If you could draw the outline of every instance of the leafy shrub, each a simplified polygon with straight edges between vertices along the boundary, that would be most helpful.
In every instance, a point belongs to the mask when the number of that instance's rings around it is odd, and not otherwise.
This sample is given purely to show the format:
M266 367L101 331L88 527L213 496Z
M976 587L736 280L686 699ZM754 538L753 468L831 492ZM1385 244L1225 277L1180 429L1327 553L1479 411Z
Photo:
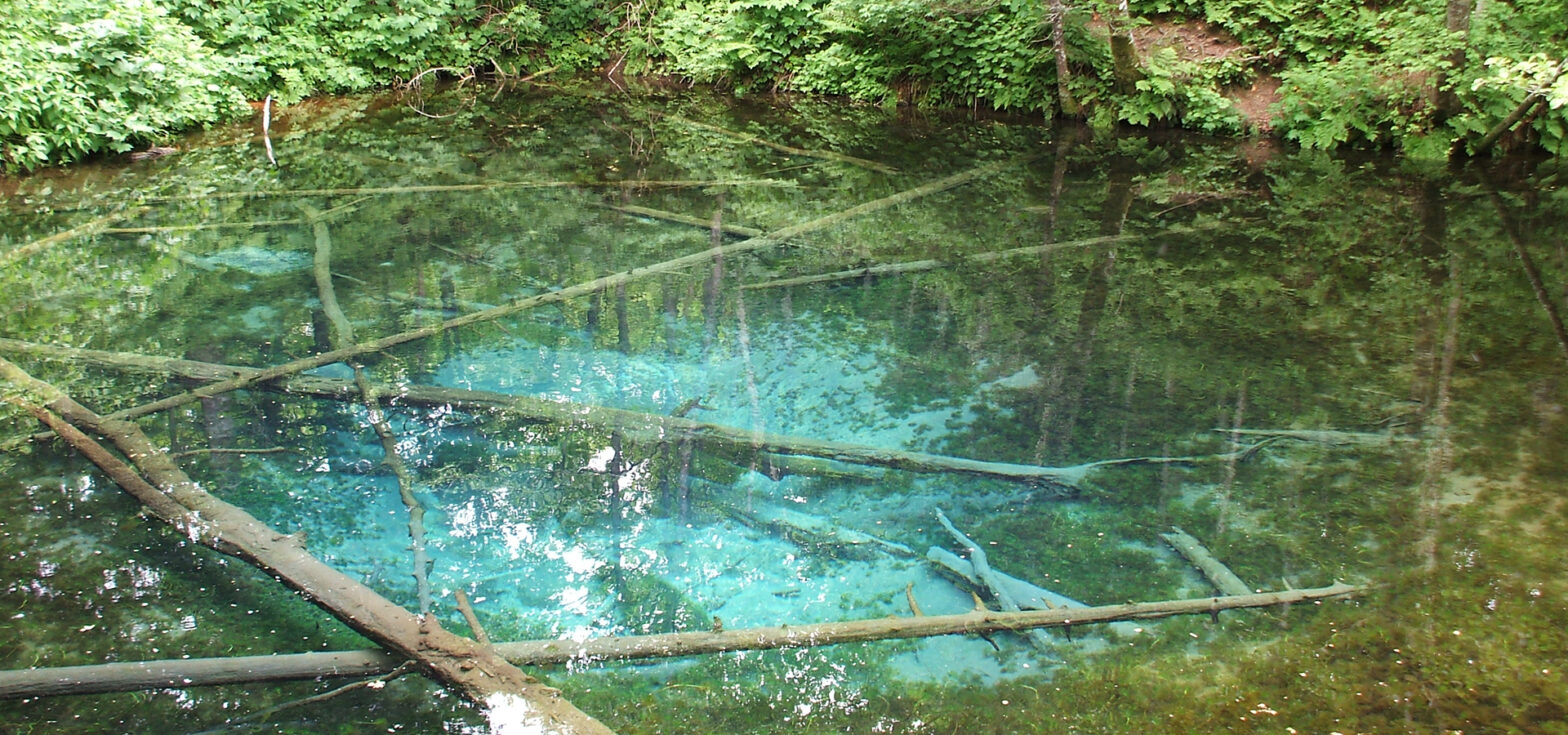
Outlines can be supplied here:
M433 67L464 67L511 55L538 42L545 29L543 17L530 6L516 2L479 3L474 0L182 0L167 0L174 12L209 43L253 67L244 89L253 99L271 93L288 102L314 93L356 91L407 79Z
M0 20L0 162L9 170L30 169L47 163L73 160L99 150L123 152L172 131L232 115L244 108L244 98L232 84L240 70L238 62L217 54L150 0L13 0Z
M727 82L742 90L762 84L877 101L894 99L900 87L910 90L918 101L984 103L998 109L1048 110L1055 76L1039 3L1030 2L940 5L921 0L689 0L667 7L658 19L659 50L663 70L703 82Z

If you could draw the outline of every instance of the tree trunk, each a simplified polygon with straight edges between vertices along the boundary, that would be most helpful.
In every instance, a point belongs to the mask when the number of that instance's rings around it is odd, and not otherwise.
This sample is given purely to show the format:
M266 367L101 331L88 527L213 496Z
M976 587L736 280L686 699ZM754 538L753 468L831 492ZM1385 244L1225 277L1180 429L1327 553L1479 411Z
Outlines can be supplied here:
M1139 57L1130 31L1131 19L1128 0L1120 0L1108 24L1110 28L1110 46L1112 55L1114 88L1119 95L1130 95L1136 93L1136 83L1143 78Z
M1057 111L1060 117L1079 117L1082 109L1070 91L1071 73L1067 58L1065 36L1065 27L1067 8L1063 0L1050 0L1048 18L1052 27L1051 36L1056 68Z
M51 385L35 379L10 362L0 358L0 372L25 398L11 397L74 444L133 495L192 540L255 565L357 631L401 657L415 661L425 673L462 696L490 710L492 718L505 717L526 722L544 733L610 733L609 729L560 698L558 691L540 684L489 648L441 629L433 617L421 619L306 552L299 537L280 534L237 507L205 492L131 422L102 418ZM68 429L77 425L111 440L147 476L147 480L86 436Z
M534 641L496 644L495 649L517 665L548 665L610 660L636 660L677 657L732 651L814 647L866 641L1011 631L1149 619L1327 600L1357 594L1362 588L1337 583L1328 587L1246 595L1003 613L979 609L956 615L882 618L801 625L572 640ZM0 699L126 691L347 676L370 676L388 673L403 660L380 649L212 659L195 659L109 664L0 672Z

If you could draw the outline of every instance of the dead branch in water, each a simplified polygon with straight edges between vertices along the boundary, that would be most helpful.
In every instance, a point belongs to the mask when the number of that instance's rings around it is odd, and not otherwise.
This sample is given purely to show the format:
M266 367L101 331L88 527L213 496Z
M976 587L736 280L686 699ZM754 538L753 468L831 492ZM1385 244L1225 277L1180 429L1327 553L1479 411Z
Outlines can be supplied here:
M572 640L533 641L496 644L500 654L521 667L594 661L659 659L733 651L815 647L856 642L1065 627L1130 620L1148 620L1184 615L1213 615L1221 611L1327 600L1355 595L1365 588L1338 583L1325 587L1280 592L1010 613L978 609L958 615L895 617L801 625ZM121 663L0 672L0 699L190 687L251 682L375 675L389 672L402 662L397 656L380 650Z
M448 330L493 320L543 305L556 303L657 274L675 271L722 256L776 246L798 236L965 184L993 173L1019 161L1003 161L975 168L917 187L754 238L693 253L649 266L624 271L556 291L524 298L495 308L454 318L441 323L407 331L350 347L299 359L266 369L210 384L191 391L111 414L111 418L128 419L177 407L201 399L289 376L308 370L440 334Z
M146 205L198 200L256 199L279 197L316 197L414 194L512 189L598 188L621 189L654 189L708 187L796 187L795 182L770 179L728 179L724 180L681 180L551 181L523 182L489 181L484 183L412 185L379 187L357 187L255 191L210 192L197 194L150 197L139 200Z
M372 388L395 403L431 406L449 406L471 412L500 410L526 420L565 425L587 425L620 431L628 436L654 441L686 438L739 451L811 457L850 464L918 472L963 474L1037 485L1050 494L1061 498L1078 494L1091 474L1106 468L1142 464L1197 464L1249 457L1270 440L1228 453L1179 457L1139 457L1108 459L1063 468L970 459L819 439L762 433L684 418L598 406L559 402L533 397L446 387L377 385ZM353 382L315 376L265 377L267 370L135 354L42 345L0 338L0 351L101 365L115 369L153 371L224 386L241 380L248 387L340 400L355 400L359 393ZM206 386L183 395L205 393Z
M1003 259L1027 255L1036 255L1074 247L1085 247L1143 239L1165 235L1194 233L1213 228L1179 227L1148 235L1127 234L1103 236L944 259L930 259L884 264L820 274L796 277L743 285L743 289L753 290L785 287L934 270L942 268L989 263Z
M411 545L412 575L415 579L420 616L430 615L432 602L428 574L432 563L428 554L424 525L425 510L413 491L415 479L398 452L398 441L383 413L379 393L370 383L364 367L356 361L352 366L356 386L367 412L367 418L383 448L383 462L395 474L400 498L408 513L408 529ZM331 263L332 242L329 229L322 213L303 203L298 203L307 220L312 226L316 246L313 270L323 311L329 322L331 344L338 349L355 342L352 325L338 302L332 282Z
M111 213L53 235L36 240L0 254L0 267L4 267L16 261L27 258L56 244L80 237L88 236L106 230L116 222L137 216L147 211L147 207L134 207Z
M1196 567L1213 586L1217 590L1226 595L1245 595L1254 591L1224 564L1215 557L1196 539L1178 527L1172 526L1172 531L1164 533L1159 536Z
M667 211L632 205L618 205L600 204L605 208L631 215L685 224L710 230L712 224L711 220ZM749 238L763 236L764 231L754 228L737 225L721 223L720 228L724 234Z
M7 398L52 426L67 424L87 429L110 440L136 467L129 466L80 432L62 431L63 436L154 512L181 530L181 536L256 566L403 660L414 660L423 672L471 701L486 707L521 706L543 733L554 729L564 733L609 733L609 729L563 700L557 690L543 686L489 649L443 630L431 619L422 620L308 553L299 537L280 534L244 511L210 494L192 480L134 424L97 415L50 384L35 379L10 362L0 358L0 373L16 391Z
M717 126L663 113L656 113L663 118L679 124L700 129L739 141L761 146L792 155L846 163L884 174L894 174L898 172L894 167L878 162L830 151L804 149L773 142L752 134L735 131Z

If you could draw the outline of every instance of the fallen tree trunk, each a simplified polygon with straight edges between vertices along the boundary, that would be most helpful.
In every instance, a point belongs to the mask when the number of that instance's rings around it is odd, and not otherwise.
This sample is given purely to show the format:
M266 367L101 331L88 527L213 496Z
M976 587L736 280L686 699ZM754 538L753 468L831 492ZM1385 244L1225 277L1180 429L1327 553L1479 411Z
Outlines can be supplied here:
M1260 429L1230 428L1214 428L1214 432L1243 436L1286 439L1307 442L1313 442L1338 446L1391 444L1396 443L1421 441L1418 437L1368 432L1354 432L1334 430Z
M449 406L469 411L500 410L527 420L548 423L589 425L612 429L647 440L685 438L742 451L813 457L847 463L916 472L956 473L1040 485L1061 498L1079 493L1087 476L1102 468L1137 464L1192 464L1249 455L1257 446L1226 454L1185 457L1142 457L1110 459L1066 467L1050 467L969 459L834 441L763 433L690 419L491 392L442 387L376 385L375 392L390 397L392 403L431 406ZM222 386L241 381L262 389L341 400L357 400L358 388L350 381L313 376L264 379L265 370L134 354L51 346L0 338L0 352L22 353L122 369L149 370ZM206 388L199 388L191 393L202 394Z
M819 274L789 278L743 285L742 289L755 290L796 286L933 270L969 264L983 264L1006 258L1050 252L1071 247L1081 247L1118 242L1134 239L1134 235L1111 235L1058 243L1025 247L948 259L930 259L883 264Z
M192 540L255 565L349 626L402 658L415 661L422 671L457 693L499 715L527 722L545 733L610 733L609 729L560 698L558 691L539 683L489 649L441 629L433 617L419 618L306 552L299 537L280 534L242 510L204 491L132 423L98 416L50 384L35 379L10 362L0 358L0 374L19 391L8 398L51 426L79 426L111 440L136 466L134 470L80 432L61 432L130 493Z
M969 255L947 259L930 259L883 264L814 275L803 276L744 285L743 289L752 290L793 286L926 271L972 264L983 264L1014 257L1047 253L1067 248L1095 246L1169 234L1186 234L1214 228L1208 227L1178 227L1150 235L1125 234L1111 235Z
M733 651L815 647L854 642L1074 626L1130 620L1143 620L1331 599L1354 595L1364 588L1337 583L1327 587L1247 595L1008 613L978 610L956 615L897 617L803 625L574 640L534 641L496 644L496 649L511 662L529 666L594 661L658 659ZM72 694L85 694L331 677L368 676L388 673L404 660L379 649L354 651L123 663L0 672L0 699Z
M749 526L773 529L795 539L803 545L824 545L852 549L873 547L894 556L911 557L919 556L914 550L902 544L886 540L836 523L823 517L769 504L753 503L746 507L734 503L722 505L722 511Z
M1253 590L1224 564L1215 557L1196 539L1178 527L1172 526L1171 532L1159 534L1162 538L1199 570L1215 589L1226 595L1241 595L1250 594Z
M1004 587L1022 609L1031 610L1072 609L1085 609L1089 606L1070 598L999 571L992 568L993 581ZM929 548L926 556L928 560L978 589L986 586L976 575L972 563L945 549L933 546Z
M983 548L954 526L942 510L938 509L936 515L940 523L954 538L957 542L968 550L970 563L973 574L983 588L987 589L1004 612L1019 612L1023 609L1013 594L1011 586L1002 579L1000 575L991 569L987 554ZM1043 652L1049 652L1052 643L1042 630L1033 629L1021 633L1033 646Z
M673 222L710 230L713 224L711 220L667 211L632 205L615 205L603 204L604 208L630 215ZM765 234L763 230L737 225L720 223L720 228L723 234L749 238L759 237Z
M428 573L432 565L428 552L423 521L426 510L413 492L414 478L398 451L398 439L385 418L380 399L381 392L371 385L365 367L357 362L352 365L354 382L367 413L367 419L381 443L384 463L394 474L398 485L400 498L407 511L412 566L411 575L415 580L420 616L430 615L431 597ZM298 204L312 228L316 244L313 270L323 311L329 322L329 338L334 349L355 343L352 324L338 302L332 280L331 264L332 242L329 229L322 213L303 203Z
M582 188L635 189L710 187L796 187L795 182L770 179L714 180L632 180L610 181L554 181L520 182L494 181L466 184L436 184L376 187L357 187L256 191L212 192L197 194L150 197L138 201L148 204L159 204L186 201L198 201L284 197L318 197L437 193L513 189L561 189Z
M897 173L897 169L886 164L831 151L804 149L773 142L752 134L735 131L717 126L663 113L658 113L663 117L674 122L714 133L740 141L755 144L792 155L847 163L881 173L890 174Z
M137 216L147 211L147 207L135 207L117 211L61 232L36 240L0 254L0 267L6 266L17 260L27 258L56 244L80 237L98 233L107 229L116 222Z
M1005 161L975 168L908 190L748 240L701 251L649 266L624 271L556 291L524 298L489 310L460 316L441 323L399 333L350 347L299 359L220 382L109 415L112 419L130 419L173 408L208 397L246 388L257 383L294 375L304 371L440 334L451 329L490 321L546 304L561 302L577 296L586 295L652 275L674 271L729 255L774 246L803 234L835 225L866 214L956 187L1000 170L1016 161Z

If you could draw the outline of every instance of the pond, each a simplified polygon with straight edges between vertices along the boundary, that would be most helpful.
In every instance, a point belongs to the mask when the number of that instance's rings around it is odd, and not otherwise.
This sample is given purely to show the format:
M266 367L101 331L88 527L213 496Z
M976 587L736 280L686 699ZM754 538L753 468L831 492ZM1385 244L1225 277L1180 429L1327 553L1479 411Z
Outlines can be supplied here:
M155 161L97 163L1 181L0 355L101 413L126 410L250 368L299 363L300 375L189 401L136 421L197 482L389 600L469 635L458 592L492 640L584 639L964 613L1001 602L975 577L971 540L995 571L1084 606L1213 597L1217 588L1166 537L1180 527L1254 592L1358 585L1355 596L1162 619L615 662L583 659L528 669L617 732L1563 732L1568 617L1564 499L1568 484L1568 198L1559 161L1447 168L1388 158L1291 153L1264 141L1102 136L1020 120L934 115L789 99L749 103L689 90L570 86L316 100L279 112L270 125L271 164L255 123L207 131ZM0 669L363 649L368 641L247 564L206 549L152 517L64 442L26 439L40 424L6 403L0 464ZM347 681L304 680L0 701L0 728L10 732L487 732L484 714L412 674L304 702ZM310 357L379 340L334 362Z

